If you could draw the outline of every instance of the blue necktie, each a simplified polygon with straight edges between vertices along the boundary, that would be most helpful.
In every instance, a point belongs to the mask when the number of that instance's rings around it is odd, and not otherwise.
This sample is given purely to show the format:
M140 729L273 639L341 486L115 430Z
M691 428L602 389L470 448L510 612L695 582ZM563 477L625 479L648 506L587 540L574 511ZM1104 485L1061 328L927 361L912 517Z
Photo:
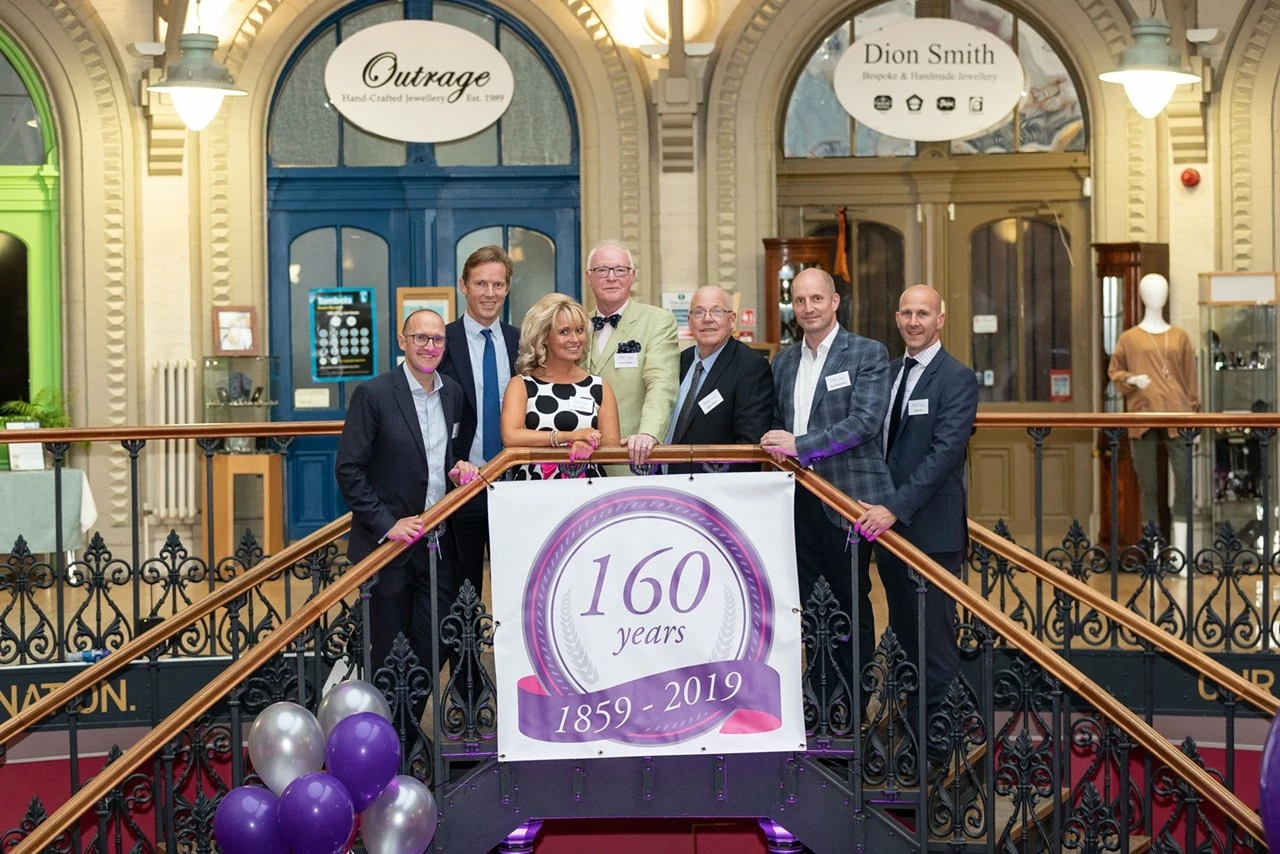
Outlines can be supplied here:
M483 399L482 403L483 455L486 460L491 459L501 451L502 447L500 431L500 393L498 389L498 375L496 353L492 330L483 328L482 333L485 339L482 367Z

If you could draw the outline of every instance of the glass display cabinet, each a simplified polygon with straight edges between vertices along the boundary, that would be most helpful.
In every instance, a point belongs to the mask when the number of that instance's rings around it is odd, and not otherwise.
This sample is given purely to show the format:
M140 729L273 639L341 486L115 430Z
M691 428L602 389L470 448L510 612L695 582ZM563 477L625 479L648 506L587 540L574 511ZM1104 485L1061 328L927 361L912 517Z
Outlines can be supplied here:
M764 239L765 253L765 295L763 340L785 347L796 341L801 334L791 307L791 283L802 270L814 266L830 271L833 265L837 239L833 236L823 237L770 238Z
M1224 413L1276 412L1277 391L1275 355L1277 283L1280 273L1210 273L1201 275L1202 374L1204 378L1201 394L1203 410ZM1245 548L1261 549L1264 526L1261 489L1262 457L1258 438L1250 428L1208 430L1210 442L1205 457L1208 470L1205 476L1208 515L1214 536L1222 523L1230 523ZM1280 546L1280 525L1272 518L1270 551ZM1273 471L1271 504L1274 508L1276 482Z
M268 421L271 407L275 406L278 383L278 359L273 356L206 356L203 361L203 393L205 421L212 423L243 423ZM227 439L226 450L242 453L254 451L257 447L253 439Z

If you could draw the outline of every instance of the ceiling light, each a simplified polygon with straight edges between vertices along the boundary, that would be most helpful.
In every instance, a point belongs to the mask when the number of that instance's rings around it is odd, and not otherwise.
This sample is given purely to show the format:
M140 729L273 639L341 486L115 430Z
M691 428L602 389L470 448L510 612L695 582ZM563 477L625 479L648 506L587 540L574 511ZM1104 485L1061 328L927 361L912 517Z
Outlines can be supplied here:
M1122 52L1118 68L1100 74L1099 78L1105 82L1121 83L1134 109L1145 118L1154 118L1167 106L1177 86L1196 82L1201 78L1182 67L1180 53L1171 46L1171 28L1168 22L1159 18L1135 19L1131 25L1133 43Z
M159 83L148 87L148 91L169 95L181 120L191 131L200 131L209 125L218 112L224 96L243 96L248 92L235 86L231 73L213 57L219 42L215 35L201 33L185 33L178 37L182 58L167 67L165 78Z

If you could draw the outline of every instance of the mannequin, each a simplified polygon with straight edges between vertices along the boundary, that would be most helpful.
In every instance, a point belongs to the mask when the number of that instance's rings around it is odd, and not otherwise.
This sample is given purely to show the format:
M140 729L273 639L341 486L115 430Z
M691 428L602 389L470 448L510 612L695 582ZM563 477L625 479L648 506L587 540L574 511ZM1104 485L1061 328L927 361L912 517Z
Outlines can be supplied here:
M1169 283L1162 274L1149 274L1140 279L1138 292L1145 309L1143 318L1136 326L1124 331L1115 345L1108 371L1111 380L1123 394L1128 412L1198 412L1200 408L1192 345L1186 332L1169 324L1162 315L1168 299ZM1158 520L1157 479L1157 448L1162 441L1165 445L1174 481L1173 522L1170 544L1178 548L1186 547L1186 523L1185 514L1189 475L1185 447L1174 429L1131 428L1129 432L1134 466L1142 496L1142 515L1144 520Z

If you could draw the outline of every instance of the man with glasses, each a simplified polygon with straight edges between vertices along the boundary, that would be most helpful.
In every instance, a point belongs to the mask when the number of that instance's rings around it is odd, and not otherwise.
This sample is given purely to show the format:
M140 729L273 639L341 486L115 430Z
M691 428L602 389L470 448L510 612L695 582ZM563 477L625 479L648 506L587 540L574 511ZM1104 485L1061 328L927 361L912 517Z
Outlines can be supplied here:
M460 384L464 398L460 434L473 436L465 455L471 464L481 468L501 450L500 417L503 392L512 375L519 344L519 329L501 320L512 277L512 262L501 246L489 245L472 252L464 262L458 286L466 304L464 316L446 325L447 345L438 372ZM489 537L486 492L482 491L451 517L449 528L453 541L455 565L460 588L462 580L470 580L478 595L482 592L483 564Z
M446 346L444 319L432 310L420 310L407 316L397 340L405 355L403 364L354 388L338 447L336 473L339 488L353 515L347 557L356 564L388 539L413 544L379 572L371 593L369 629L374 671L383 666L397 633L404 632L422 665L430 668L432 631L439 619L432 620L428 540L419 514L443 497L450 484L467 483L476 476L476 468L465 459L470 437L460 433L464 393L459 385L438 371ZM441 538L441 558L436 589L442 612L457 596L457 585L450 570L448 538ZM420 715L426 699L420 699L416 712Z
M697 346L682 351L680 358L681 381L670 428L665 438L668 444L754 444L770 429L774 407L774 390L769 366L764 356L732 337L736 316L728 293L718 286L698 288L691 301L688 324ZM670 474L702 470L700 465L680 464L667 467ZM748 470L759 469L758 464L737 467Z
M667 435L678 386L679 359L676 321L669 311L640 303L630 298L636 272L631 252L619 243L609 241L596 246L587 257L587 283L595 297L596 309L592 321L592 334L587 367L590 373L602 376L612 388L618 403L621 433L633 466L646 463L650 452L659 439Z

